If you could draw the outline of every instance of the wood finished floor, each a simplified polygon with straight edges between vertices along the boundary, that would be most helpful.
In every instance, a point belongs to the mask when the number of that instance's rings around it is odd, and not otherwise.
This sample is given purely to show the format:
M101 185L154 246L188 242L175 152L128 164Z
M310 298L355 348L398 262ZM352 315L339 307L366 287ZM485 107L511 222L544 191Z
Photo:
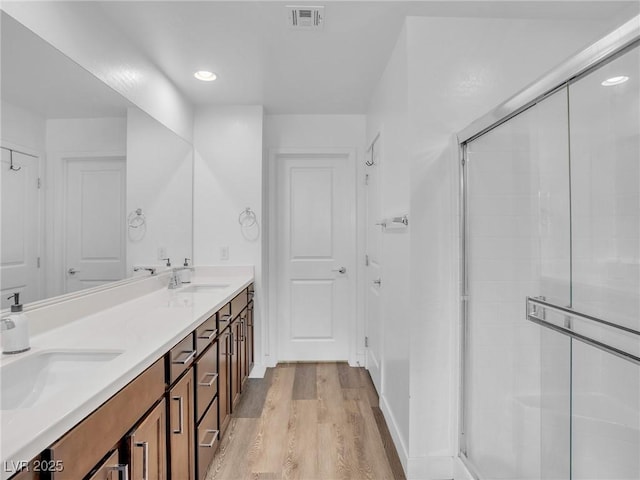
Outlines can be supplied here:
M297 364L281 364L267 371L264 379L248 379L245 390L207 474L206 480L263 479L337 480L348 479L386 479L401 480L406 478L383 416L378 406L378 397L367 371L363 368L353 368L344 363L301 363Z

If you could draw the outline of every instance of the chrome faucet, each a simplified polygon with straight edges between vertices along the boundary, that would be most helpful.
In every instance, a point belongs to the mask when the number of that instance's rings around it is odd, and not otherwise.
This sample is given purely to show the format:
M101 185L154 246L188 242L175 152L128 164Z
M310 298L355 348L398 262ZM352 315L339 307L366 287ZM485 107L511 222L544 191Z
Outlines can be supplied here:
M156 271L156 268L154 267L135 266L134 266L133 269L134 272L141 271L139 270L144 270L149 271L151 275L155 275Z

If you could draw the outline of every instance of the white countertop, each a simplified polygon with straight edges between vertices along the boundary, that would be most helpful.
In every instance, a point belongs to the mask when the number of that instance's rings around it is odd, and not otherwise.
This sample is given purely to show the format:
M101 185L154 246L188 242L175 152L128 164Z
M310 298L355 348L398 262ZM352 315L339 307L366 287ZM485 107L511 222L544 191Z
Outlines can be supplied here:
M2 462L0 478L4 480L14 474L6 467L21 461L29 461L53 443L136 377L253 281L253 274L243 273L219 276L194 275L191 284L229 284L226 288L194 293L180 293L188 284L177 290L161 289L97 312L31 338L31 351L13 356L3 355L0 364L4 366L27 356L50 350L92 350L123 351L116 358L95 367L89 374L79 375L67 390L51 397L39 405L22 409L0 411L0 455Z

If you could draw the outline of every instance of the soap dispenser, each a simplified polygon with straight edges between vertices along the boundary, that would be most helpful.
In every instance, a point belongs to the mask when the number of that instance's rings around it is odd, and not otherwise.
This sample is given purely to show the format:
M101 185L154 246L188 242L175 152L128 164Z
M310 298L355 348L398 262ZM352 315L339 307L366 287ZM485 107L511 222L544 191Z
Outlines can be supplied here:
M182 283L191 283L191 279L192 271L191 267L189 265L189 258L185 258L183 266L184 268L181 273L182 281Z
M22 312L23 308L19 301L19 293L16 293L7 299L14 298L14 303L11 307L11 314L1 320L1 337L2 352L5 354L12 354L24 352L30 349L28 327L28 320Z

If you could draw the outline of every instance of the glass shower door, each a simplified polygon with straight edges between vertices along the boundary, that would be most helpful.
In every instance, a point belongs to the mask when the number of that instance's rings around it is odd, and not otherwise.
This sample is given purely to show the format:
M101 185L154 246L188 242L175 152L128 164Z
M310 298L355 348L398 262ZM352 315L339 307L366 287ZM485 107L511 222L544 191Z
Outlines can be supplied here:
M570 255L569 160L567 102L567 91L564 89L466 145L466 173L468 226L467 277L468 287L462 442L463 454L481 479L568 479L570 474L570 339L535 324L526 321L525 296L538 296L563 305L570 305Z
M640 49L636 47L569 86L570 99L573 281L573 309L635 331L640 330ZM574 340L573 355L573 439L572 458L574 479L621 480L640 480L640 366L589 345ZM640 357L640 337L627 331L609 327L597 329L590 324L575 326L597 339Z

